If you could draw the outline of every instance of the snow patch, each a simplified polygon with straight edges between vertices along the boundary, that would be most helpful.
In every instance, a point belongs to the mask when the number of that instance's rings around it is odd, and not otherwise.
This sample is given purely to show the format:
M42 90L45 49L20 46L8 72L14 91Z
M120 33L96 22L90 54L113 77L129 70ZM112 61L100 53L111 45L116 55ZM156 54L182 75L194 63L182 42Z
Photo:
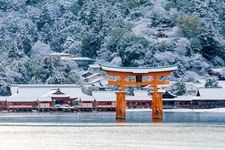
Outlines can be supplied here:
M38 41L33 45L31 55L32 58L38 58L40 59L46 56L51 53L51 50L50 45L44 43L40 41Z
M115 59L114 57L110 63L111 65L116 66L121 66L122 65L122 61L121 57L115 57Z
M150 20L144 19L140 20L137 24L137 26L135 26L132 30L135 35L139 35L138 36L143 34L144 30L148 27L149 21Z

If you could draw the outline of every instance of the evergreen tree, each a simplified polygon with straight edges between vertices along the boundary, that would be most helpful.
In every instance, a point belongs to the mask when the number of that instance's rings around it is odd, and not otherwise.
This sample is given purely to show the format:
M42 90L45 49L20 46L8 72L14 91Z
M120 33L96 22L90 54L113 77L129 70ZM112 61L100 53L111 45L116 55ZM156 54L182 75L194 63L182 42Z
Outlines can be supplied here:
M206 79L205 87L208 88L218 88L219 87L218 84L218 79L214 77L211 77Z
M186 86L184 82L182 81L176 81L175 83L171 85L171 92L174 94L179 96L185 94L186 92Z
M97 52L96 52L100 47L100 40L97 35L93 34L94 33L90 33L88 34L82 39L81 44L81 54L83 57L87 57L94 58L97 56Z

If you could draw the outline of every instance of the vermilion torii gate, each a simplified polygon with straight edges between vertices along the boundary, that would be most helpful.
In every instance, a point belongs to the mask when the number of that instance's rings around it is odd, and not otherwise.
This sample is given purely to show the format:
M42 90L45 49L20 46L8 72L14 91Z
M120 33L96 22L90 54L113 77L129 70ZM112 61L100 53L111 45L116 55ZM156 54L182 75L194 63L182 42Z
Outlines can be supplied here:
M116 91L116 119L125 119L126 117L126 107L125 94L126 94L125 90L125 86L133 86L138 85L138 86L142 85L146 86L147 85L152 85L154 89L152 95L152 120L155 121L160 121L163 119L163 115L162 108L163 108L162 101L162 93L158 92L158 85L168 85L170 81L163 81L159 80L159 77L163 76L167 76L171 74L171 72L175 71L177 68L176 66L160 67L154 68L145 68L117 67L113 67L105 66L101 65L101 69L107 73L107 74L112 78L108 80L109 85L116 85L120 86L120 91Z

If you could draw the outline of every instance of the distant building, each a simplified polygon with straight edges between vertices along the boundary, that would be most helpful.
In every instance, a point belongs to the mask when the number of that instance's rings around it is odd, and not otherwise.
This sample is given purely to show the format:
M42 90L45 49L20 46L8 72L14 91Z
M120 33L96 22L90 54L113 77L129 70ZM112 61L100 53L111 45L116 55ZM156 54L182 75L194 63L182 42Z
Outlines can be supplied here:
M193 108L214 108L225 107L225 95L224 88L199 88L198 91L197 96L193 98L192 104L193 106Z
M12 95L4 98L2 96L0 99L0 109L6 109L10 110L23 111L37 109L44 111L48 111L57 109L66 110L68 109L73 110L75 106L75 104L79 101L94 101L93 97L85 94L83 93L82 92L80 87L76 85L64 84L66 85L56 85L39 84L35 85L12 85L11 87L11 91Z
M88 69L88 65L93 64L94 64L95 60L87 57L76 57L73 55L66 53L59 53L53 52L55 53L51 53L48 55L54 57L58 57L62 60L67 61L72 61L77 63L78 67L82 68L86 70Z
M199 88L204 88L205 87L204 83L199 83L185 82L186 87L186 91L185 95L191 95L196 96Z
M88 71L83 71L83 69L80 73L81 77L85 78L93 74L92 72L91 74L91 72L87 70Z
M88 70L91 72L96 73L100 73L101 71L100 65L96 64L90 64Z
M56 110L67 111L81 110L88 111L93 110L106 111L110 111L115 110L116 100L116 95L114 91L107 89L100 89L105 87L100 85L99 88L92 92L91 96L84 93L83 92L80 86L68 84L51 85L45 84L38 84L32 85L27 84L23 85L10 85L12 96L0 97L0 110L19 111L29 111L33 110L44 111L52 111ZM163 107L168 109L173 108L212 108L225 107L225 97L224 86L222 80L218 84L222 84L222 88L211 88L197 87L197 93L195 96L192 91L190 94L186 94L182 96L177 96L172 94L165 89L158 90L163 93L162 97L163 101ZM152 102L152 96L146 90L134 89L134 95L126 95L126 104L127 108L151 108Z
M60 57L60 59L65 60L67 60L73 57L73 55L66 53L61 53L53 52L55 53L50 53L49 56L58 57Z
M100 71L100 66L96 64L92 64L94 65L89 65L89 67L87 71L82 71L80 72L81 78L83 82L84 85L88 85L92 86L92 89L99 90L104 90L104 87L108 85L107 76L106 78L105 74Z
M73 61L77 63L78 67L83 68L85 70L89 69L88 68L88 65L93 64L94 64L95 60L87 57L74 57L67 60L69 61Z

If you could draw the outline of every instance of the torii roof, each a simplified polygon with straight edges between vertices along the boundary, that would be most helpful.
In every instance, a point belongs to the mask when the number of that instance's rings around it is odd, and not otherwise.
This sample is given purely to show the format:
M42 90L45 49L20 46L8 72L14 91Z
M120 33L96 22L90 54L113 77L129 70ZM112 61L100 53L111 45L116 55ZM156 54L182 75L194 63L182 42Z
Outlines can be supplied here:
M134 73L141 73L139 74L147 73L162 72L173 71L177 70L177 66L168 66L152 67L139 68L137 67L114 67L101 65L101 69L105 71L119 72Z

